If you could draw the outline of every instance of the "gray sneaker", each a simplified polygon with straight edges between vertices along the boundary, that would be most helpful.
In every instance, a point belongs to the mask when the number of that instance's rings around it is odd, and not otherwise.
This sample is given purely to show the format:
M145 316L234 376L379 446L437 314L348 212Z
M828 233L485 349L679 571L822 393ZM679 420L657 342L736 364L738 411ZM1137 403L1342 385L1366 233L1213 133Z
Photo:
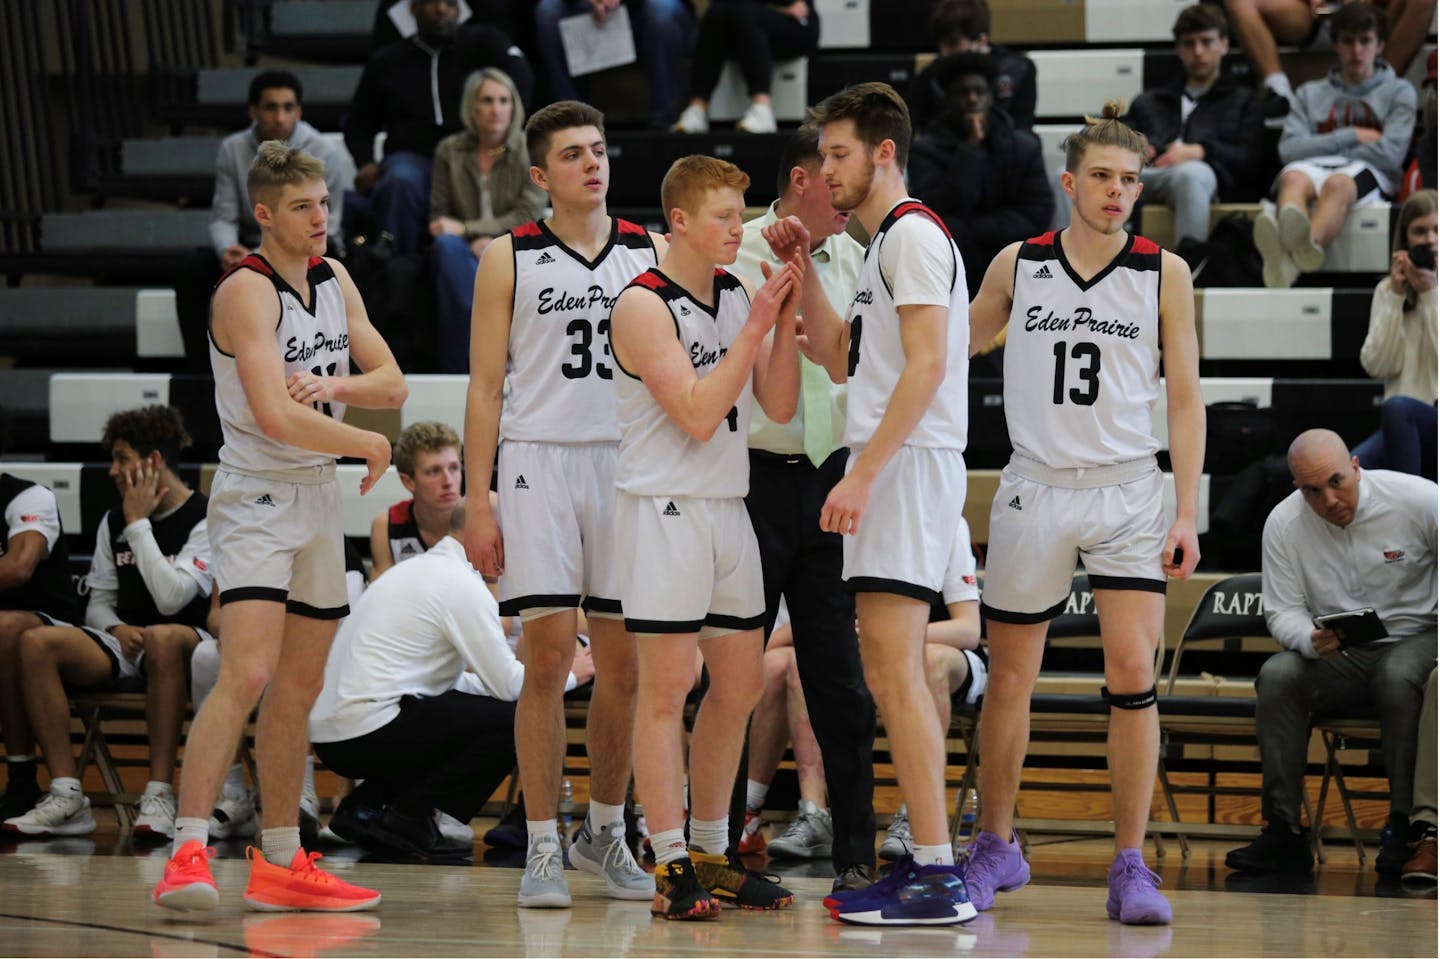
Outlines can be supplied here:
M581 871L603 877L607 893L611 898L626 900L649 900L654 897L656 889L654 878L639 868L625 840L625 824L607 824L593 834L588 815L569 850L571 864Z
M896 813L887 830L887 836L879 849L878 856L882 861L897 861L904 857L913 853L913 840L906 806L902 805Z
M769 842L768 851L771 858L788 859L811 859L826 858L831 855L833 839L833 827L829 811L821 809L813 802L802 799L797 815L785 833Z
M518 906L528 908L563 908L571 906L571 898L563 872L563 853L557 836L545 836L531 842L528 849L526 864L517 899Z

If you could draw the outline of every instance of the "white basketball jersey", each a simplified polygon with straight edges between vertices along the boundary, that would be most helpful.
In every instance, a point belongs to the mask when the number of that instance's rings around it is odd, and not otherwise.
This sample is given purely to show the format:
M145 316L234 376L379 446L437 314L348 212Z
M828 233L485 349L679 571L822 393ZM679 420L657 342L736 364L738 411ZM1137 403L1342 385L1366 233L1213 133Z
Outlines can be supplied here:
M918 201L906 199L895 206L883 220L867 248L857 282L857 289L846 316L850 326L846 445L855 448L868 444L883 416L906 363L893 284L898 270L915 267L891 261L883 245L898 222L904 222L903 229L927 234L922 241L928 251L948 248L950 262L946 370L944 379L919 423L904 442L910 446L964 450L967 438L969 345L968 294L959 252L939 217Z
M220 280L216 288L238 269L249 269L271 280L280 303L276 337L286 380L297 371L323 376L346 376L350 375L348 322L343 290L329 263L319 256L308 259L309 304L257 253L251 253ZM241 383L235 357L222 351L211 336L210 350L217 409L224 441L218 457L222 464L245 470L277 470L334 463L334 456L281 443L266 436L257 424ZM346 405L335 401L312 404L318 412L343 421Z
M616 488L637 495L709 498L745 497L749 490L748 434L753 392L749 384L741 391L732 409L708 442L697 441L675 424L638 377L621 367L615 383L620 439ZM690 358L697 377L702 379L716 366L746 322L750 308L749 297L739 279L722 269L715 270L713 285L714 308L703 305L657 269L649 269L630 284L652 291L664 301L674 319L677 337Z
M1004 407L1010 439L1016 452L1053 468L1085 468L1125 462L1153 455L1160 445L1151 432L1151 412L1160 390L1159 306L1161 250L1154 242L1133 234L1113 261L1088 281L1081 281L1066 259L1058 232L1052 231L1023 243L1017 256L1013 298L1004 357Z
M613 383L613 363L609 343L609 315L616 298L631 280L658 262L649 233L641 226L613 217L609 242L592 263L562 243L543 222L530 222L511 231L515 268L515 284L507 366L510 392L500 424L501 439L559 443L615 442L619 439Z

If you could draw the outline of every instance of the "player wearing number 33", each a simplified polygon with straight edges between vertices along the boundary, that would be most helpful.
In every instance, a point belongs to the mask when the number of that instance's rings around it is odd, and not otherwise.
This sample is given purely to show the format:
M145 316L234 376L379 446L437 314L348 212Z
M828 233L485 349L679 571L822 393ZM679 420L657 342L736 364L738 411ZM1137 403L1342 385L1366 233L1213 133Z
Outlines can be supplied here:
M485 575L499 576L500 613L521 616L526 671L515 722L530 846L518 900L521 907L561 907L570 905L555 819L565 741L562 701L576 642L576 608L586 610L597 674L588 720L591 790L590 816L570 857L582 870L603 871L611 897L650 899L655 885L623 848L623 804L629 779L637 661L634 639L625 630L610 551L619 430L608 323L612 305L629 282L658 263L665 240L606 212L609 167L602 114L589 105L563 100L537 111L526 124L531 179L549 194L552 217L516 228L487 247L476 274L465 429L466 521L463 540L470 562ZM498 518L487 498L498 444ZM507 373L510 391L501 411ZM609 853L617 836L622 849Z
M1125 923L1168 923L1172 912L1140 854L1154 786L1159 737L1153 661L1164 620L1166 578L1187 579L1198 561L1195 522L1205 429L1190 275L1182 260L1124 229L1140 192L1145 142L1118 119L1124 106L1111 101L1102 116L1068 138L1062 184L1074 207L1070 227L1007 247L992 263L971 309L972 343L987 344L1008 321L1003 402L1014 455L1002 474L990 519L990 547L981 603L990 634L991 672L983 709L981 749L986 758L980 831L973 845L965 882L976 909L989 909L997 892L1022 886L1030 874L1012 832L1015 794L1027 746L1030 696L1038 673L1049 621L1065 604L1078 557L1084 561L1099 613L1105 657L1104 698L1110 706L1109 755L1117 841L1106 912ZM1163 387L1178 515L1167 531L1150 413Z

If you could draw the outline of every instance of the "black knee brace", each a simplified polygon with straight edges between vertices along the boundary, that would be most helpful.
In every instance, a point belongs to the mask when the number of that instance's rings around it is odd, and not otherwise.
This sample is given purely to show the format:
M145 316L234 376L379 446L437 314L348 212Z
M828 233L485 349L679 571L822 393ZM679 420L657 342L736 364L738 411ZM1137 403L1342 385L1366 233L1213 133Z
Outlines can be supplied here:
M1119 709L1134 710L1146 709L1156 704L1157 700L1156 687L1152 685L1148 690L1136 693L1113 694L1106 686L1102 686L1101 693L1102 697L1110 707Z

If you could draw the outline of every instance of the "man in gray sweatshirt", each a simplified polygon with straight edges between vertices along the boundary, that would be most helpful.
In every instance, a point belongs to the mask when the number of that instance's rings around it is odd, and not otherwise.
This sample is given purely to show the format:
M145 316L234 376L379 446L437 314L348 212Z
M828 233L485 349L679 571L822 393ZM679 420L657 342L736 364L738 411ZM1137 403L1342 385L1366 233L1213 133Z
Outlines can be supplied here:
M1324 262L1326 249L1340 232L1351 207L1387 201L1394 194L1414 128L1417 96L1413 87L1380 59L1388 32L1385 10L1367 3L1345 5L1332 16L1332 34L1339 63L1326 78L1301 85L1288 115L1278 150L1284 166L1277 181L1275 210L1267 207L1255 221L1254 240L1264 262L1264 280L1267 287L1288 288L1300 273L1318 270Z
M275 139L317 157L325 164L325 180L330 196L329 245L332 250L340 248L343 193L353 181L353 162L311 125L301 120L303 91L299 78L287 71L266 70L253 77L248 96L250 126L223 139L216 160L216 176L209 233L212 247L223 268L229 270L259 244L260 232L246 188L248 172L262 142Z

